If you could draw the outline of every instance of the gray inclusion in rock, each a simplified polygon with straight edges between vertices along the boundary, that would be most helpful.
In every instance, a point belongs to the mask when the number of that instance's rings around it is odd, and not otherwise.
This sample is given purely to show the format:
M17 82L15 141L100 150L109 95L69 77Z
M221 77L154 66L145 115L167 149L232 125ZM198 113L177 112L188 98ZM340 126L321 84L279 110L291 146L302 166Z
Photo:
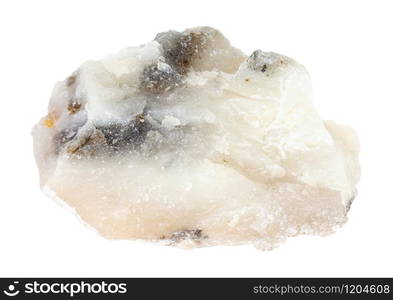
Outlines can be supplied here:
M180 33L176 31L168 31L157 35L155 41L161 44L163 51L163 61L160 60L146 67L143 71L140 78L140 90L147 93L158 94L171 90L181 85L181 80L183 76L185 76L192 66L194 59L200 56L201 53L206 46L208 39L204 32L186 32Z
M142 144L144 141L148 132L153 128L147 119L146 121L145 116L139 115L136 119L126 124L119 123L115 123L102 127L96 127L102 133L106 140L109 146L114 150L120 150L125 147L129 147L134 148Z
M284 56L273 52L264 52L260 50L256 50L247 58L247 67L254 71L260 72L267 76L271 75L277 68L286 64L288 59Z
M168 31L170 32L161 33L156 36L155 40L161 44L163 48L164 52L164 57L167 63L171 65L178 73L182 74L186 74L192 65L193 60L198 56L206 45L208 40L206 36L203 32L187 32L179 33L175 31Z
M180 74L169 65L163 62L158 62L153 64L146 67L143 71L141 75L140 82L140 91L146 92L154 94L159 94L171 90L176 87L180 85L181 78Z
M199 229L195 229L191 230L187 229L186 230L178 231L171 233L168 237L164 236L161 237L161 239L167 239L173 243L177 243L181 242L185 240L190 240L199 241L203 239L207 239L209 237L205 235L203 235L203 230Z
M62 149L71 154L94 156L110 152L114 153L125 149L130 150L135 149L141 145L145 140L147 134L152 128L151 123L142 115L138 115L135 120L125 123L112 123L105 126L96 126L90 123L86 124L81 127L72 127L59 132L54 140L54 141L58 154Z

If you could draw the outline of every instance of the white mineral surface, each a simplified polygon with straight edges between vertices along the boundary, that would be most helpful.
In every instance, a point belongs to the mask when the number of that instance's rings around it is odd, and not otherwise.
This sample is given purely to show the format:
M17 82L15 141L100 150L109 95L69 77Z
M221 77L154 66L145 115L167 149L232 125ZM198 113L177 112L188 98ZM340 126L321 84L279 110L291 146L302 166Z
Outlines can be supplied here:
M67 79L56 84L49 105L48 113L33 129L35 157L39 168L42 189L54 198L64 200L84 221L108 239L141 239L185 247L252 243L260 249L273 249L288 237L303 234L326 235L346 222L346 216L356 192L355 186L360 176L358 157L359 148L357 136L352 129L329 121L322 121L312 104L310 77L305 68L292 59L276 53L255 50L249 57L232 46L220 32L208 27L198 27L181 32L171 31L158 34L153 41L138 47L130 47L103 59L85 62Z

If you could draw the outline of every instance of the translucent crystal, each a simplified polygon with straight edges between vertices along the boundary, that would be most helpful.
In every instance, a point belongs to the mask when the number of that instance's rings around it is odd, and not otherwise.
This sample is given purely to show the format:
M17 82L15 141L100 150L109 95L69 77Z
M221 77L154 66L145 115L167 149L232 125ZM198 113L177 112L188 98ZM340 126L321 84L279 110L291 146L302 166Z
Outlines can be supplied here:
M143 239L185 247L252 243L260 249L272 249L288 237L300 234L328 234L344 223L352 200L356 193L355 185L360 175L358 156L359 147L357 137L353 130L330 121L323 122L311 103L310 78L305 68L290 58L279 54L257 50L248 57L232 46L219 31L207 27L198 27L181 32L171 31L158 34L154 40L142 46L127 48L102 60L85 62L67 79L56 84L50 101L48 114L33 128L35 157L39 168L42 188L52 197L64 201L87 223L105 237L112 239Z

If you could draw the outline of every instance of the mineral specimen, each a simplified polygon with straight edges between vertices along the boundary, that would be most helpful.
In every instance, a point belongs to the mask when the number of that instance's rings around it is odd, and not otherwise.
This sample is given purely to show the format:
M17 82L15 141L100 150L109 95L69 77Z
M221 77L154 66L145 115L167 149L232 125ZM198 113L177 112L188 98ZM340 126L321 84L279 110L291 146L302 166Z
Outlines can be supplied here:
M309 75L304 67L288 57L275 53L256 50L248 57L232 46L220 32L208 27L198 27L181 32L171 31L158 34L153 41L138 47L127 48L114 55L98 60L85 62L67 79L56 84L50 101L48 114L33 128L35 157L40 171L41 186L50 196L65 201L83 220L105 237L112 239L141 239L185 247L252 243L261 250L274 248L288 237L303 234L327 235L346 222L346 216L356 192L355 185L359 181L358 140L353 130L330 121L323 122L312 105Z

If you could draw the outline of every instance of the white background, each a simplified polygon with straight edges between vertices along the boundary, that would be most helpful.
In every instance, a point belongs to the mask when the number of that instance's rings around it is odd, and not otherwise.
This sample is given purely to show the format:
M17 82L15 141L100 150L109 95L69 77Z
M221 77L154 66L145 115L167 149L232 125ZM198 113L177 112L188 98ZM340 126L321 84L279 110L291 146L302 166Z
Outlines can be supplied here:
M0 223L0 276L281 276L393 276L393 184L392 180L393 60L393 7L390 1L227 1L147 1L80 1L15 1L0 1L0 86L1 158ZM77 219L41 193L38 182L38 174L32 152L31 128L46 112L48 99L55 81L64 79L85 60L104 56L125 47L142 44L154 38L156 33L170 29L180 30L199 25L209 25L219 29L238 47L249 54L255 49L279 52L292 57L306 66L312 77L316 107L324 119L333 119L345 124L349 124L357 130L361 143L362 178L358 188L359 194L350 210L348 223L335 234L327 237L302 236L290 239L279 248L268 252L259 251L250 246L205 248L190 251L132 241L108 241L82 225Z

